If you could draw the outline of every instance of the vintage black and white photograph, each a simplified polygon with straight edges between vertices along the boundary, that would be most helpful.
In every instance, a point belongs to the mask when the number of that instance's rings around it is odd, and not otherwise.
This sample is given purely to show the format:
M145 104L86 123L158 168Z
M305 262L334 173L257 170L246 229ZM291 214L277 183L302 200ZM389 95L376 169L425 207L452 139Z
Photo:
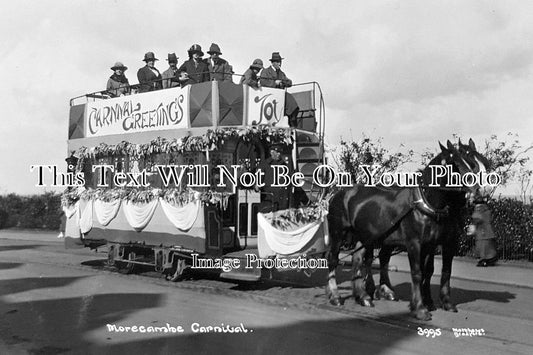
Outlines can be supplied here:
M525 1L481 0L424 1L212 0L89 0L3 1L0 16L1 105L3 113L0 140L0 354L533 354L533 3Z

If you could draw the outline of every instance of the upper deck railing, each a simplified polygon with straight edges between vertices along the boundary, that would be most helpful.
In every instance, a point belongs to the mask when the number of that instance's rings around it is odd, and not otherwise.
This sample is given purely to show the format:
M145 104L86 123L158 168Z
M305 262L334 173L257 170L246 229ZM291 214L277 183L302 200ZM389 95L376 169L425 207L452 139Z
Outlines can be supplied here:
M263 87L256 89L229 81L212 81L145 92L139 92L140 84L124 86L128 94L116 97L115 93L105 90L98 91L72 98L70 104L69 140L107 136L150 131L154 134L163 130L190 130L198 128L208 128L262 125L266 124L278 127L289 127L287 120L283 119L284 113L285 92L290 93L295 99L300 109L296 128L317 134L322 142L325 130L325 108L323 96L320 86L317 82L298 83L287 89L279 89ZM160 79L152 82L153 85L169 79Z

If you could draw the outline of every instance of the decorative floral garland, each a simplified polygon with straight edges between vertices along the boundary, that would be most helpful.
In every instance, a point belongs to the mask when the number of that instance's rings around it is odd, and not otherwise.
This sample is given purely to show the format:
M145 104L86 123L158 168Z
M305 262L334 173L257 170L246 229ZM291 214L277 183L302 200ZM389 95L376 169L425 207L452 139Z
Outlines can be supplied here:
M289 128L278 128L265 125L260 125L243 128L222 128L213 130L209 130L204 134L200 136L186 136L169 140L164 138L159 137L148 143L142 144L136 144L124 141L115 145L110 145L103 143L97 146L89 148L85 147L80 147L75 155L82 161L88 158L96 158L106 156L112 156L127 155L139 158L153 154L192 151L202 151L219 149L227 139L234 138L238 138L246 142L254 140L262 140L274 144L279 144L292 145L292 137Z
M270 221L271 225L280 230L289 231L297 229L307 224L312 223L324 217L327 212L327 204L322 201L311 205L299 208L290 208L286 210L274 212L272 215L267 215L266 218Z
M135 203L148 203L161 197L168 202L177 205L184 205L198 199L205 204L219 204L224 210L227 206L229 197L232 193L212 191L212 190L201 192L190 189L186 190L180 190L176 188L163 189L151 188L147 189L123 188L100 188L94 189L81 187L76 189L72 188L64 191L61 198L63 206L68 207L73 205L81 199L88 200L100 200L108 202L119 199L129 201Z
M103 143L91 148L85 147L79 148L75 155L78 159L76 171L81 172L86 160L110 156L131 156L137 159L154 154L182 153L187 151L198 152L219 149L226 140L233 138L248 142L255 140L261 140L273 144L280 144L291 145L293 140L290 128L278 128L266 125L260 125L243 128L221 128L213 130L209 129L206 133L200 136L185 136L180 138L168 139L159 137L147 143L141 144L136 144L124 141L115 145L110 145ZM87 188L82 187L77 189L66 189L62 196L62 206L71 206L81 199L99 199L105 201L112 201L118 199L127 200L132 202L145 203L149 202L156 198L162 197L168 202L182 205L197 199L207 204L219 204L225 208L231 193L214 191L210 190L202 192L195 191L190 189L185 191L174 188L161 189L153 188L144 189L130 188Z

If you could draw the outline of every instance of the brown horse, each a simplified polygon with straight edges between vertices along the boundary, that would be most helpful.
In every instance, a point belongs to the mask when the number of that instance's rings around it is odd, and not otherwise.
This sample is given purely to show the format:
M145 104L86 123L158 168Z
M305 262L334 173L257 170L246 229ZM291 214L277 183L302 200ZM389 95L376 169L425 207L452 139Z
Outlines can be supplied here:
M443 263L440 296L444 310L457 311L456 307L450 302L450 281L452 260L455 253L463 208L466 204L465 192L473 192L478 187L447 187L443 178L436 186L432 186L432 175L435 175L435 166L449 166L462 177L466 173L473 172L473 166L466 157L457 150L448 141L448 149L441 145L441 151L422 172L418 187L384 187L358 185L350 189L338 191L330 201L328 219L330 231L330 249L328 253L329 277L326 291L331 303L335 305L341 304L335 277L335 271L341 246L348 244L357 247L352 254L352 284L355 301L364 306L373 306L372 299L368 292L373 287L373 281L370 273L369 283L365 284L372 260L372 251L374 246L381 247L380 260L382 266L388 264L392 248L396 244L403 245L407 248L412 277L412 295L410 305L411 311L416 318L423 320L432 319L429 310L435 309L430 292L430 280L434 270L434 254L436 245L441 243ZM390 300L395 298L386 269L382 269L379 293ZM362 268L364 262L366 267Z

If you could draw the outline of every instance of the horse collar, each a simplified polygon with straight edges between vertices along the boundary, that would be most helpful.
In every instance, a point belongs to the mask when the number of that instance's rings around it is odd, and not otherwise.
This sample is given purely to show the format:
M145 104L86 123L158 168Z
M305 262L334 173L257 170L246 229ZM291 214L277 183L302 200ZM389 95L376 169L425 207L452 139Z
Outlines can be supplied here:
M423 190L418 185L415 190L415 200L412 205L421 212L426 215L430 217L435 218L438 222L442 218L447 217L449 213L449 206L445 206L444 208L440 209L435 208L431 206L427 200Z

